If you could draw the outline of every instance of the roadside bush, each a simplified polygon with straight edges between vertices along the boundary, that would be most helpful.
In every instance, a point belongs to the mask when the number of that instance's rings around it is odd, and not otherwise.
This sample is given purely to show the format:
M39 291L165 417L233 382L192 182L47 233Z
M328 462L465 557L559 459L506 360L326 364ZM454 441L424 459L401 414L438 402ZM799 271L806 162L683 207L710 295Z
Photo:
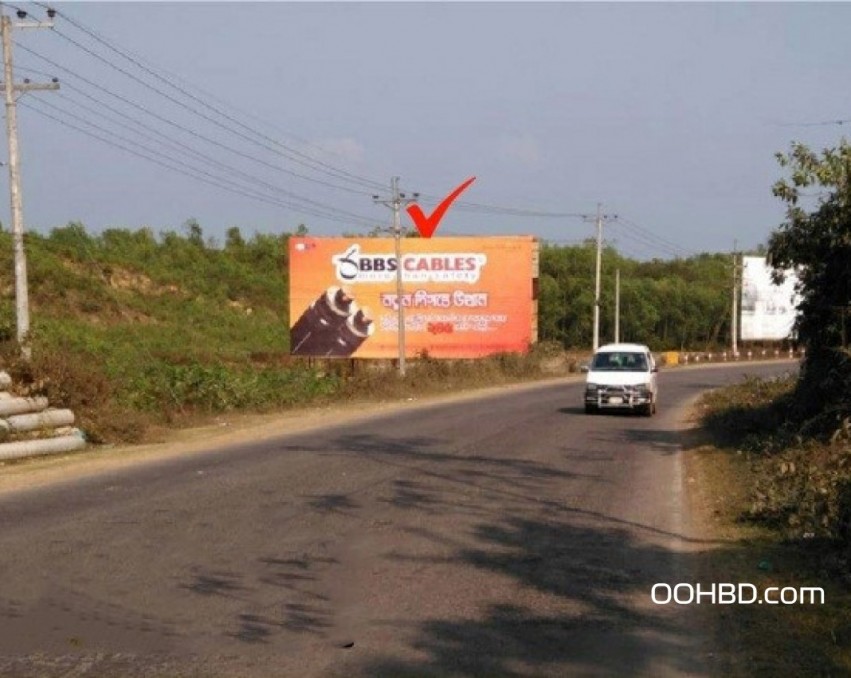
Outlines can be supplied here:
M816 350L808 353L802 367L801 374L792 398L794 418L801 423L801 435L823 438L831 436L851 414L851 354L848 349L836 348Z
M129 401L135 407L142 410L161 413L170 418L191 413L212 413L242 409L259 409L309 402L338 390L339 380L332 375L323 376L314 370L297 365L283 368L270 368L252 369L244 367L230 367L223 364L206 365L194 362L180 365L159 363L150 365L133 380L129 389Z
M750 379L743 384L707 394L702 401L703 412L702 423L718 445L735 449L746 457L750 471L751 507L743 518L770 525L791 539L828 540L845 554L841 562L846 563L851 555L851 416L836 423L839 407L829 416L810 416L813 410L798 400L806 394L814 398L809 385L788 378L781 380ZM821 404L834 397L826 393L818 396ZM833 388L846 388L841 384L831 381ZM837 379L835 375L820 375L829 380ZM801 380L815 379L812 372Z
M70 355L66 352L47 347L38 342L33 342L31 359L27 362L21 358L17 345L13 342L6 342L0 349L0 362L11 375L16 393L23 396L45 396L53 407L69 408L74 411L77 424L90 442L99 443L121 441L136 442L142 439L147 428L146 417L122 407L116 398L116 385L102 370L102 359L94 355L77 353Z
M795 439L796 431L791 411L796 378L789 376L784 378L764 380L752 377L740 384L708 393L702 398L703 424L717 445L724 447L736 447L752 452L768 453L783 449Z

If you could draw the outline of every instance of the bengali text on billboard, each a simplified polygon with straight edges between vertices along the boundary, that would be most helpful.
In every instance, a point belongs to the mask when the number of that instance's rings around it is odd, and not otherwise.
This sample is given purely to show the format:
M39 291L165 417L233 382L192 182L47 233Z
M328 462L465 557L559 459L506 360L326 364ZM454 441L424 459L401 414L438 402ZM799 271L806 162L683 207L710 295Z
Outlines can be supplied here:
M406 355L411 358L425 353L436 358L473 358L500 352L525 352L535 338L536 304L533 293L538 243L532 236L494 237L402 238L403 309ZM292 237L289 243L290 323L291 353L295 355L334 357L394 358L398 356L398 305L395 243L392 238L348 238Z
M772 282L772 268L763 257L744 256L742 260L741 333L742 340L781 340L790 337L797 314L796 307L798 300L795 290L797 279L794 271L785 271L785 281L778 286Z

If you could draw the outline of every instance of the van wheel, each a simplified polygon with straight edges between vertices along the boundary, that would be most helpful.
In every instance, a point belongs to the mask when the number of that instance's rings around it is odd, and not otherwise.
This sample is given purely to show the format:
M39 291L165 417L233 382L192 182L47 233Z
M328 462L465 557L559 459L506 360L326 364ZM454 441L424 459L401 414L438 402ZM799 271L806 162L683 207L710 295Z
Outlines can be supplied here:
M655 404L651 403L641 406L640 414L646 417L651 417L655 412Z
M585 407L585 413L590 415L591 414L595 414L598 412L598 408L594 405L586 404Z

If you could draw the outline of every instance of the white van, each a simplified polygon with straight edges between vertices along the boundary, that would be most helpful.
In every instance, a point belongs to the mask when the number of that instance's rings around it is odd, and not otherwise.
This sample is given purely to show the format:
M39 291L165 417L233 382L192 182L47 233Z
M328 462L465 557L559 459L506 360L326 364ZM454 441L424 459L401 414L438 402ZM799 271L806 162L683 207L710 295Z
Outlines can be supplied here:
M657 380L657 367L649 349L646 345L622 343L605 345L599 348L588 367L583 369L587 374L584 399L585 412L589 414L605 409L627 409L636 411L646 416L651 416L655 413L658 393Z

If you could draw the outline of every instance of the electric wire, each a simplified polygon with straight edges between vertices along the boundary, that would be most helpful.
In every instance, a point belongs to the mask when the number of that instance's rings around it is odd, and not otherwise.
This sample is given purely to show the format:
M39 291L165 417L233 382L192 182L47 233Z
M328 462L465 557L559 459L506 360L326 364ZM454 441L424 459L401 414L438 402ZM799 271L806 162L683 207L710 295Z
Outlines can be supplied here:
M453 207L458 211L530 218L582 218L584 214L573 212L559 212L471 202L461 200L456 202ZM158 90L131 73L121 68L54 28L55 33L97 59L191 112L224 129L256 144L258 143L233 130L173 97ZM209 138L204 135L200 135L204 140L265 165L299 178L329 187L364 196L363 191L341 186L310 177L273 165ZM18 45L25 51L103 91L169 124L176 125L173 121L167 120L147 109L88 80L31 49ZM247 129L251 129L220 110L207 104L187 91L174 85L143 65L138 60L124 55L132 62L194 100L210 108L230 121ZM384 185L374 180L362 180L361 184L373 190L384 190ZM316 160L316 162L344 174L349 178L357 176ZM442 196L420 194L421 198L437 202L442 200ZM98 36L97 39L118 53L123 53L120 49L114 47ZM251 130L272 143L281 143L261 133ZM270 150L267 144L258 144L264 148ZM63 18L69 20L66 14L62 13ZM198 132L189 132L198 136Z
M53 32L67 42L95 59L195 115L240 138L315 171L321 171L340 180L360 185L373 190L386 188L382 183L347 171L301 152L247 125L221 109L173 82L144 63L142 59L95 32L63 11L55 10L66 22L176 92L209 110L236 126L258 137L264 141L251 138L146 81L54 27ZM94 83L27 47L19 45L21 49L133 107L167 124L171 125L204 141L247 159L296 178L362 196L364 191L315 178L272 164L169 120L149 109ZM454 209L458 211L524 218L584 218L584 214L573 212L559 212L463 201L455 202ZM422 194L423 198L437 202L443 197ZM40 7L49 8L46 3L34 2ZM295 196L303 201L307 198Z
M176 152L191 156L195 159L229 173L239 175L243 180L260 185L277 194L286 195L293 199L319 208L325 211L338 213L339 215L367 222L367 217L340 209L306 198L297 195L279 186L270 183L261 178L218 160L160 132L141 121L131 118L127 118L133 122L155 133L151 134L135 129L121 120L116 120L104 113L64 95L58 97L70 102L97 116L107 120L114 124L124 128L150 141L170 148Z
M658 235L634 222L621 216L616 223L620 223L627 227L652 244L654 243L661 249L678 256L683 254L688 255L696 253Z
M68 23L116 54L125 59L152 77L193 101L210 110L240 128L281 149L280 153L296 156L290 159L315 171L323 171L337 178L361 185L368 188L384 188L381 182L352 173L304 153L247 125L216 106L190 92L187 88L179 86L146 64L142 59L128 50L120 47L72 17L63 11L55 10L57 14ZM83 50L110 65L115 66L54 27L56 34ZM163 96L168 96L146 83L141 83ZM47 3L35 2L35 4L48 9ZM267 148L266 144L260 144Z
M141 105L122 95L118 94L67 68L31 49L22 45L17 45L18 48L38 58L96 89L170 126L205 142L241 157L276 171L292 174L290 171L246 153L198 132L156 113L145 106ZM309 199L291 192L290 195L300 200L314 202ZM359 215L355 215L360 219L365 219ZM361 194L359 190L354 193Z
M104 64L130 78L134 81L199 117L227 132L235 135L243 140L267 150L271 150L278 155L284 155L276 151L267 144L258 141L245 133L235 130L213 117L148 83L128 70L118 65L65 34L59 30L54 28L53 32L57 35ZM289 169L279 168L279 169L297 178L331 188L356 194L364 195L363 189L356 189L309 176Z
M42 116L94 139L181 174L233 193L274 205L291 209L301 213L319 217L346 224L350 223L352 219L345 219L337 215L306 207L237 186L232 183L225 183L221 178L173 159L163 160L151 156L163 155L149 149L142 151L136 150L124 144L110 140L49 113L27 102L19 102L20 105Z
M816 122L805 122L801 123L787 122L783 122L773 123L774 125L782 127L812 127L831 126L835 125L839 126L851 123L851 118L847 119L842 119L828 120Z
M246 159L291 176L328 187L334 188L358 195L364 195L364 191L336 185L313 177L307 176L286 168L269 162L179 124L152 111L146 107L140 105L121 95L116 94L33 50L19 43L16 47L75 77L100 90L115 97L157 119L205 141ZM173 97L168 97L174 101Z
M675 250L662 246L655 242L642 236L640 233L628 231L620 231L619 235L625 239L655 255L660 253L664 255L676 258L680 258L684 255Z

